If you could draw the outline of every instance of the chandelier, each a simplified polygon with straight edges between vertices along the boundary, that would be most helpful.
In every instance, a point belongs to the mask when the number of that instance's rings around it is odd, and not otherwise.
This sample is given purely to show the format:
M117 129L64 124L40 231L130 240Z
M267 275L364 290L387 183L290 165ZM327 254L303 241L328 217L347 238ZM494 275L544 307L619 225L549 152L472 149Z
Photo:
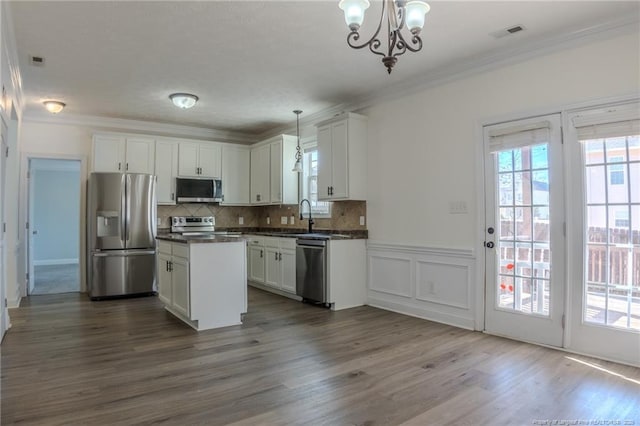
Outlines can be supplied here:
M390 74L394 65L397 61L397 57L403 54L407 51L416 52L420 51L422 47L422 40L419 35L425 21L425 16L431 8L427 3L417 0L383 0L381 17L376 31L368 41L361 44L357 44L360 38L359 29L363 22L365 10L370 6L369 0L341 0L338 5L344 12L346 22L351 31L347 37L347 42L350 47L357 49L368 47L372 53L383 56L382 61ZM379 37L386 16L387 27L387 39L385 48ZM408 41L404 38L402 31L405 26L410 30Z

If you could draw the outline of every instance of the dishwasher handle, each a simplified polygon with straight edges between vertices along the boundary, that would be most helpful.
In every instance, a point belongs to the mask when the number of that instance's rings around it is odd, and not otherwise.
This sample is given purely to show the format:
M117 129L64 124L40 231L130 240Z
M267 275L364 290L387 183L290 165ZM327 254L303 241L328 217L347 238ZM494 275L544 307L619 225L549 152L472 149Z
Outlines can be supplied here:
M323 249L326 247L326 241L322 240L302 239L298 239L296 243L298 247L299 246L300 246Z

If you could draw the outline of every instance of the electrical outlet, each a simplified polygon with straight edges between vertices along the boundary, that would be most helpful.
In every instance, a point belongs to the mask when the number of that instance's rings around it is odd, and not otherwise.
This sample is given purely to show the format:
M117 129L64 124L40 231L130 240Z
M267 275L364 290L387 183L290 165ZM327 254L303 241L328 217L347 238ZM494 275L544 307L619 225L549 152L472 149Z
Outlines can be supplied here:
M162 219L163 218L159 217L157 219L157 224L158 226L162 225Z
M286 225L288 222L288 218L285 216L281 216L281 223L282 225Z
M238 221L240 222L237 222L241 225L245 224L244 223L244 218L241 216L239 216Z
M267 225L270 225L271 224L271 220L270 217L267 217L266 220Z
M290 222L288 222L292 225L296 224L295 223L295 216L293 215L290 216Z
M365 224L365 216L360 216L359 221L360 226L364 226Z
M452 214L466 214L468 213L466 201L462 200L458 201L450 201L449 204L449 213Z

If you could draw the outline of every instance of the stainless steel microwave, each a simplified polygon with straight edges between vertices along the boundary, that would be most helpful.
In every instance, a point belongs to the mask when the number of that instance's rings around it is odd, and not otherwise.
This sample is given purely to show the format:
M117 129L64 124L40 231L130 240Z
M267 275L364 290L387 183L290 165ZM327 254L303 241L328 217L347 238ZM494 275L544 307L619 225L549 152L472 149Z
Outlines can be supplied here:
M206 203L219 202L223 201L222 186L221 180L209 178L176 178L176 186L177 202L199 203Z

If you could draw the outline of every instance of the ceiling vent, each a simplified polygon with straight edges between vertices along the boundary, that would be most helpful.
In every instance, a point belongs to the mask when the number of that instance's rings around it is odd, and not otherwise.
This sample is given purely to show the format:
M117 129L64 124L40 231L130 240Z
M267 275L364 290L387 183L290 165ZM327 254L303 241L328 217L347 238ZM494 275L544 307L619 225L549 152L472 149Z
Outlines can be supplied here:
M38 66L40 67L44 66L45 62L45 61L44 57L36 56L30 56L30 64L34 66Z
M511 27L493 32L488 34L490 35L497 39L517 33L525 30L525 27L521 25L516 25Z

